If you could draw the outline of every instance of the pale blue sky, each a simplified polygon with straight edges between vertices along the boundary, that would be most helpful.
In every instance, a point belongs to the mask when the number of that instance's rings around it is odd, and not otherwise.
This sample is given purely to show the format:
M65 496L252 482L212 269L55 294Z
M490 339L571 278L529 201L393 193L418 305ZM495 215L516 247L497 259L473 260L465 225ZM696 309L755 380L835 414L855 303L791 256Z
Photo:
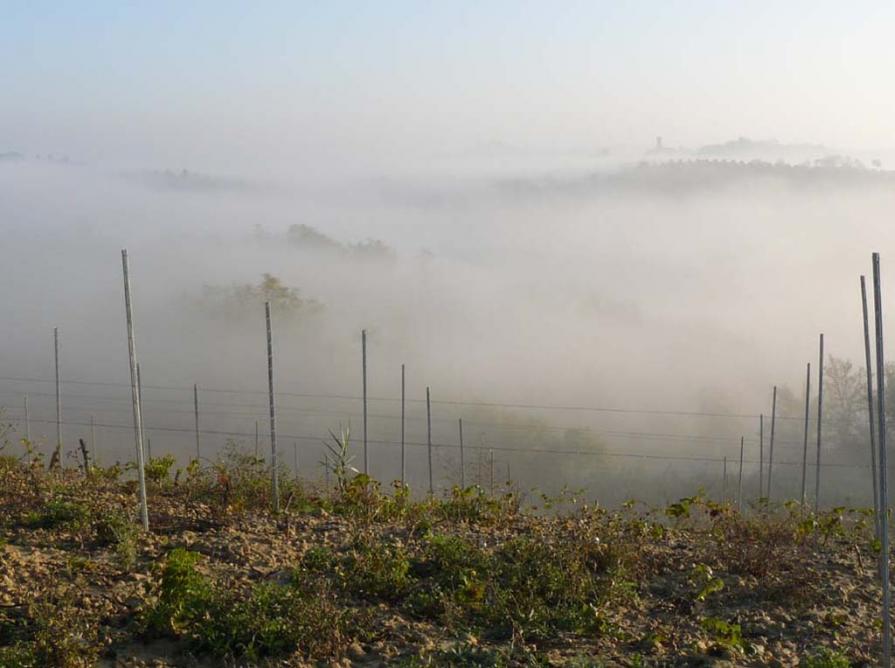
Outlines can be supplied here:
M648 143L659 133L672 145L724 141L739 135L867 148L895 146L895 95L891 86L895 62L895 3L860 1L723 2L718 0L602 2L419 1L319 2L131 2L0 0L0 149L65 152L91 160L127 164L216 164L246 161L286 163L301 156L379 156L459 150L490 141L559 148Z

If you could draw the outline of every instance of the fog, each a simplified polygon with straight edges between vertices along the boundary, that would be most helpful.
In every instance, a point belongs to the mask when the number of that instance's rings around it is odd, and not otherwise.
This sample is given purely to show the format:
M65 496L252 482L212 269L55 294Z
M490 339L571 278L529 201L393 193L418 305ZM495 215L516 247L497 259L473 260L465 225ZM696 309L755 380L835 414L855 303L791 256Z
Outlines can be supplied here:
M200 387L202 456L208 463L224 451L228 438L251 450L258 419L264 454L268 446L263 298L237 286L258 285L268 273L306 301L274 302L273 329L281 457L291 470L297 450L300 474L319 481L324 438L350 424L356 466L361 467L361 329L368 331L369 450L371 473L386 483L400 476L400 366L407 365L407 478L418 492L427 487L425 389L431 386L436 487L459 483L457 418L464 418L467 481L489 486L488 451L493 449L498 487L508 475L521 492L581 489L607 505L632 497L656 503L704 488L717 497L722 491L722 457L728 457L728 495L735 488L740 435L746 437L744 486L757 489L758 413L770 415L773 384L793 395L781 416L801 416L805 362L817 363L817 334L825 333L827 354L863 362L858 274L869 273L870 251L883 252L885 295L894 288L885 269L895 177L880 169L837 165L775 166L645 154L643 163L610 154L543 156L484 156L473 153L412 170L302 181L145 170L120 170L30 157L0 162L0 217L6 248L0 268L6 306L0 324L0 405L22 435L24 394L30 394L33 439L47 454L55 443L52 328L60 328L65 450L72 466L78 437L90 438L90 416L98 423L96 451L103 464L133 458L133 440L120 252L129 249L146 418L153 454L173 452L183 464L194 454L192 384ZM850 464L824 473L832 497L867 503L870 495L866 461L827 436L828 461ZM793 495L801 448L801 423L795 418L778 423L779 495Z

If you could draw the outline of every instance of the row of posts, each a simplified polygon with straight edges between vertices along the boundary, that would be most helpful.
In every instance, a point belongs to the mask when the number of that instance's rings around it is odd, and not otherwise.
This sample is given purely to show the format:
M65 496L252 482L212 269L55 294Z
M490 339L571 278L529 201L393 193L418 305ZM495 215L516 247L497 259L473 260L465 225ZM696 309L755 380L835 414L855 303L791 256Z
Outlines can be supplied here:
M865 277L860 277L864 335L867 394L876 532L881 544L879 571L883 594L882 617L883 643L883 666L891 666L891 651L888 507L885 405L885 372L879 254L873 252L872 260L877 379L876 412L874 416L869 324ZM145 531L149 529L144 453L149 450L143 423L142 382L137 352L127 249L122 251L122 264L138 483L141 522ZM271 458L271 481L274 512L280 512L274 367L270 302L265 302ZM772 490L777 393L774 385L772 400L767 487L764 480L764 414L759 417L759 494L770 499ZM824 338L820 333L819 352L816 468L814 509L819 510L822 430ZM57 444L52 458L61 465L62 447L62 401L58 327L54 332ZM369 476L367 401L367 335L362 330L363 472ZM801 502L804 507L806 492L808 437L811 370L809 362L806 369L806 384L801 485ZM401 365L401 482L406 483L405 402L406 396L405 367ZM426 392L428 478L430 495L434 493L431 416L431 394L427 385ZM199 401L198 386L194 385L196 456L200 458ZM737 499L738 507L742 508L742 487L744 440L741 436ZM459 422L461 486L465 488L465 466L462 417ZM29 403L25 398L26 436L30 441ZM726 496L727 461L724 457L724 492ZM493 451L491 451L491 484L493 490Z

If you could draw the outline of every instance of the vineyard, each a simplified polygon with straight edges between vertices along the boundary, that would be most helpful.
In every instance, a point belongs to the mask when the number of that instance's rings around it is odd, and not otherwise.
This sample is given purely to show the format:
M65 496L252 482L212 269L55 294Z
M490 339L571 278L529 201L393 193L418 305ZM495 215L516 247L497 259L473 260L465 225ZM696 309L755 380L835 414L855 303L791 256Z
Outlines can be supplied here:
M660 508L632 502L613 512L569 493L522 506L512 484L490 492L474 486L415 502L399 481L386 493L377 481L334 465L330 488L280 475L281 512L272 514L268 467L249 452L233 449L211 470L192 465L174 470L172 458L149 459L145 467L152 532L139 531L137 486L119 467L52 470L26 444L16 455L9 447L1 460L0 666L151 666L282 665L525 666L766 665L846 666L871 664L879 644L877 554L871 511L838 508L815 515L796 504L756 504L743 511L696 496Z

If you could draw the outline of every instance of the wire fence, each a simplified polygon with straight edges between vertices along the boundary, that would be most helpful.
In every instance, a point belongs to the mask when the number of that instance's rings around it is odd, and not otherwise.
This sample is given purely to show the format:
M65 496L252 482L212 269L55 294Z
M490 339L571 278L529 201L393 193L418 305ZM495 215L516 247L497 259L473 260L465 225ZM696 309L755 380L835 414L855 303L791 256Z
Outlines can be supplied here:
M583 482L575 469L617 471L620 465L678 467L682 476L707 489L733 489L721 472L726 457L731 480L736 478L741 436L746 449L742 464L748 481L760 467L759 451L758 414L667 409L436 399L431 420L438 432L431 445L441 458L440 489L459 482L459 436L452 433L460 416L470 433L464 448L470 453L499 453L498 467L516 463L514 482L534 488L552 480L554 486ZM65 449L72 454L78 437L87 439L100 462L131 460L133 425L129 384L104 380L65 379L62 395ZM348 393L276 392L283 466L304 477L322 478L323 443L340 424L356 425L363 419L362 396ZM202 386L199 435L206 464L220 456L234 442L250 450L253 439L259 456L266 457L265 390ZM146 385L143 389L144 418L151 455L172 454L187 460L197 434L192 386ZM0 375L0 407L19 435L25 434L25 395L29 396L31 431L50 441L56 422L53 410L55 379ZM383 481L400 478L400 397L374 396L367 399L375 407L367 412L370 425L371 473ZM582 413L587 420L602 420L601 415L682 419L690 429L624 429L582 423ZM402 445L417 451L429 447L422 433L426 423L425 399L408 398L404 421L409 433ZM803 438L780 438L775 442L778 449L774 465L795 471L803 465L798 455ZM830 459L822 464L824 470L851 470L860 475L869 475L869 463ZM794 430L804 417L779 415L775 418ZM567 435L586 436L586 447L562 444ZM468 415L482 409L507 419L477 419ZM703 422L725 427L709 432L694 427ZM418 462L412 479L419 483L425 477ZM472 455L465 468L480 466ZM576 423L564 423L562 419L577 415Z

